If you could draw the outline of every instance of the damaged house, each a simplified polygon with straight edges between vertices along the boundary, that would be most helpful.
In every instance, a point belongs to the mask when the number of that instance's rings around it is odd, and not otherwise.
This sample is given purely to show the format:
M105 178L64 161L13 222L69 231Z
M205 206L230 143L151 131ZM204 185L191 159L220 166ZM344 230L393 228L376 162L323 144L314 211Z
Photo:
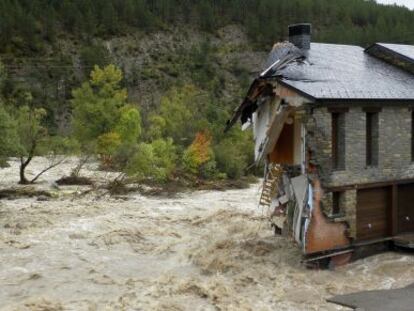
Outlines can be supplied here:
M269 56L263 71L252 83L244 100L227 123L226 131L240 119L243 128L253 127L255 146L255 161L265 165L265 175L260 204L269 208L276 232L291 236L302 250L307 263L329 263L335 265L343 264L354 258L366 255L368 251L385 249L395 244L405 247L414 247L414 46L377 43L365 49L358 46L331 44L311 43L311 24L297 24L289 26L289 41L275 44Z

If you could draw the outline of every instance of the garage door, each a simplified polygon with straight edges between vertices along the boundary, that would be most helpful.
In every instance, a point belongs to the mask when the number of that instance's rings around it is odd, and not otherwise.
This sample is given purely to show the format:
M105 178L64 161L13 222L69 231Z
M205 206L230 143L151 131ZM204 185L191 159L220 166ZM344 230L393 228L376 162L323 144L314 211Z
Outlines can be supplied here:
M398 188L398 233L410 232L414 232L414 184L408 184L406 185L399 185Z
M377 188L358 190L357 195L357 240L367 240L385 237L390 235L391 221L390 213L391 199L391 187L384 187L380 188Z

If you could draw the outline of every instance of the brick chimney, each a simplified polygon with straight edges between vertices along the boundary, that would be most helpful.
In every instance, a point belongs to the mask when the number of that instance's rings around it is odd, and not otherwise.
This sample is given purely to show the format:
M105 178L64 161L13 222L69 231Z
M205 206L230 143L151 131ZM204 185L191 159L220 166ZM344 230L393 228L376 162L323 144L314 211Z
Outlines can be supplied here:
M289 42L290 42L300 49L304 50L308 50L310 49L311 37L311 28L312 28L310 23L301 23L297 24L289 25Z

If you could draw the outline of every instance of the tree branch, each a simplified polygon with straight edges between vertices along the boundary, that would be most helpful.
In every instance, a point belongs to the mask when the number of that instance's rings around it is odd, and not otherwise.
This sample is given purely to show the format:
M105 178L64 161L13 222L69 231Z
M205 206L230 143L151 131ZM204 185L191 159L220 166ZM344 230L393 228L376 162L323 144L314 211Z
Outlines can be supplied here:
M65 161L67 159L65 158L64 158L60 160L54 163L53 163L44 169L35 176L30 182L32 184L43 174L49 170L59 165Z

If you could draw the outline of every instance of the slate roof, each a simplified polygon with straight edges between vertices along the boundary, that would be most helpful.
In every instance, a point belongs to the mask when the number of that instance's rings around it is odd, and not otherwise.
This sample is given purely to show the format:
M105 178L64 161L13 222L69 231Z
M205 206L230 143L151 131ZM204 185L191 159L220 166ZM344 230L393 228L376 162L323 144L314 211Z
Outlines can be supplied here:
M376 58L364 52L364 49L358 46L331 44L312 43L310 50L305 52L306 59L299 57L287 64L266 74L264 78L276 77L278 81L295 90L305 96L315 100L379 100L414 101L414 75ZM275 55L282 53L275 48L270 55L266 65L275 60ZM284 45L283 49L286 54L289 48ZM403 49L411 54L411 48ZM401 46L396 46L401 50Z
M392 65L400 68L404 70L409 72L414 75L414 46L397 44L375 43L366 49L365 52Z
M376 45L381 46L410 59L414 62L414 46L410 45L395 44L381 43L376 43Z
M243 101L235 110L232 117L226 124L225 131L229 130L240 117L242 123L250 119L252 114L257 108L257 98L264 92L268 92L266 87L268 80L275 80L314 102L330 102L345 101L349 104L353 101L366 102L407 102L414 103L414 62L411 58L414 54L414 46L381 43L373 45L365 50L358 46L333 44L311 43L311 49L307 51L300 50L288 41L275 44L263 68L263 72L252 83Z

